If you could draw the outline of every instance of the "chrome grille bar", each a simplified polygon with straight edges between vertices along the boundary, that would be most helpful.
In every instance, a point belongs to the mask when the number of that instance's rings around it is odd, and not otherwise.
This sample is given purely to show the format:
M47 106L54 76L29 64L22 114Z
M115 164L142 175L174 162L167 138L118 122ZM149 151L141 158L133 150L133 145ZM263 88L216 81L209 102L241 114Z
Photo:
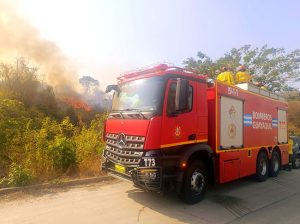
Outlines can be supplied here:
M139 164L143 153L145 137L141 136L128 136L130 135L125 136L126 143L123 147L119 146L118 141L119 134L111 133L107 133L106 136L106 157L110 160L116 163L118 163L122 165L126 165L130 166L135 165L135 166Z

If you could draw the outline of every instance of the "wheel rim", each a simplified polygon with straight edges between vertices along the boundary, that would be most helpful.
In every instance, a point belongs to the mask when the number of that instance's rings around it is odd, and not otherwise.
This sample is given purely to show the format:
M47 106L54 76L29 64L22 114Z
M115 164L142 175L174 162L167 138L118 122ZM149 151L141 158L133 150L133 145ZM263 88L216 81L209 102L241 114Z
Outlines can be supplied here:
M200 194L202 191L204 187L205 181L203 174L199 171L201 170L195 170L192 175L191 178L191 190L196 194Z
M299 157L297 157L295 158L295 162L294 162L296 167L298 168L300 166L300 162Z
M277 156L274 156L273 164L273 168L275 172L277 172L279 168L279 160Z
M265 159L264 161L263 157L260 161L259 166L261 175L263 176L266 175L267 169L267 163Z

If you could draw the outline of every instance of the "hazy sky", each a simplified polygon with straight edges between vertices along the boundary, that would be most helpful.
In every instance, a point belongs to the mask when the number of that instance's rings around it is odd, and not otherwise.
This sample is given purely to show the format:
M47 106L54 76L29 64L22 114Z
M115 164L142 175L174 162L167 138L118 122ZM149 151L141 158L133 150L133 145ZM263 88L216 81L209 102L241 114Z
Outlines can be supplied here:
M110 82L115 82L114 78L121 72L146 65L164 61L180 66L183 60L196 54L200 50L206 53L213 58L219 57L232 48L248 44L255 46L261 46L267 44L271 47L283 47L289 51L300 48L300 31L299 27L300 15L300 1L294 0L277 1L273 0L253 0L249 1L235 0L181 0L88 0L82 1L44 0L23 0L21 4L21 10L40 31L43 37L56 42L67 55L78 62L81 75L90 75L98 79L103 87Z

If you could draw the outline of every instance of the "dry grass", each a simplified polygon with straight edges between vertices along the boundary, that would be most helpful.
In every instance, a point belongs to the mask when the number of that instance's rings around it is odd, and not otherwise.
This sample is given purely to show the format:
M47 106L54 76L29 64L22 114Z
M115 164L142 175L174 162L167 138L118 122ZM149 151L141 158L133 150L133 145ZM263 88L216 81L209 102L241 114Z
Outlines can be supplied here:
M82 161L78 164L78 167L77 172L80 177L85 177L98 176L102 174L101 167L101 162L100 157L96 157L94 158L89 158Z

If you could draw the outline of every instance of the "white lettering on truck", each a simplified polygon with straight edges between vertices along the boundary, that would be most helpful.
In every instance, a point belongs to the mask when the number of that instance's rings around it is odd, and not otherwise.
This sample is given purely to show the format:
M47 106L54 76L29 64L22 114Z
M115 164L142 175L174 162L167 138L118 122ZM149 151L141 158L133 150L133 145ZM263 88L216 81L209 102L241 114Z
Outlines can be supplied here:
M233 87L228 87L228 94L231 95L238 96L238 89L232 88Z
M260 129L271 130L272 128L272 115L267 113L261 112L255 112L254 110L253 115L253 123L252 125L254 129Z

